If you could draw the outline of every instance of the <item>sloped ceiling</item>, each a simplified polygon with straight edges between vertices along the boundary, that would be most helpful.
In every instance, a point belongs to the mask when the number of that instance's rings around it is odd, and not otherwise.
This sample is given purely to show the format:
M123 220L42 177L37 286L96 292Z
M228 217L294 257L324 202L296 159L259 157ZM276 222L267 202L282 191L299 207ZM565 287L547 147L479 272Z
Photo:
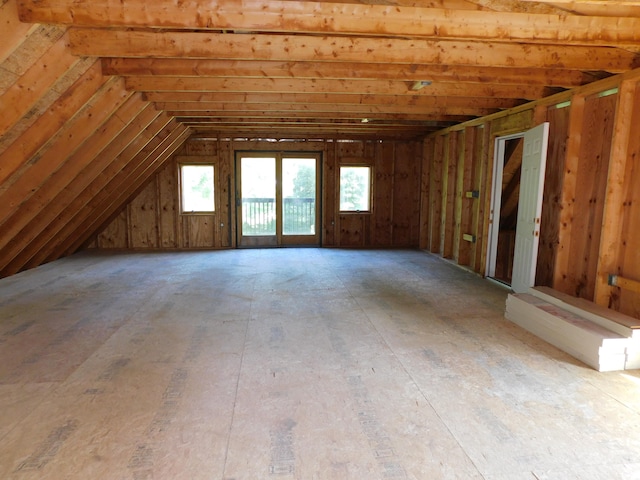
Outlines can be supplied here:
M233 1L173 0L1 0L0 15L0 275L7 275L68 254L80 246L191 135L294 138L419 138L434 130L515 106L639 66L640 59L640 1L387 0L347 1L237 0Z

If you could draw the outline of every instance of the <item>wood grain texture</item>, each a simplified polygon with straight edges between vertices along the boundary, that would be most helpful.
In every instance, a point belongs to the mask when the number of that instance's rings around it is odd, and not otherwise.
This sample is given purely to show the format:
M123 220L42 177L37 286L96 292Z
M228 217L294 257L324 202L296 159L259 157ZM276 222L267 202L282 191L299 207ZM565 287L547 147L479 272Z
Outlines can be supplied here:
M605 17L590 18L577 15L566 16L504 12L499 16L483 11L462 11L415 7L352 4L346 3L243 0L241 4L218 3L214 9L199 1L181 2L179 9L168 9L163 5L150 4L140 0L96 2L85 4L57 1L21 0L20 13L22 21L98 26L134 26L172 28L228 30L236 29L281 32L288 33L302 31L323 34L343 33L347 34L441 38L456 38L480 40L508 40L535 43L564 43L574 45L598 45L617 46L632 45L640 40L640 20L632 17L622 20Z
M419 81L428 78L438 82L445 81L468 83L484 83L487 78L499 77L502 84L552 86L569 88L579 86L594 79L592 75L576 70L556 68L540 69L513 66L507 68L462 66L452 69L447 65L423 64L398 65L393 69L381 69L379 64L359 62L322 62L310 61L298 62L208 59L158 58L103 58L102 63L104 75L138 76L170 76L193 77L206 76L229 77L310 78L341 79L377 79Z
M560 216L564 206L562 202L562 193L565 168L565 161L568 137L570 107L558 108L554 107L548 107L546 120L550 123L549 145L547 157L540 230L540 239L536 272L536 285L553 287L557 252L559 241Z
M515 43L485 42L469 43L446 40L422 40L329 36L243 35L197 32L156 32L71 28L69 32L71 53L82 56L117 57L198 58L218 58L232 60L321 61L339 61L387 63L457 64L461 65L510 67L516 64L518 58L527 58L527 65L538 68L556 68L586 70L602 70L618 73L634 68L637 61L635 54L623 50L600 47L567 46L560 51L549 45L522 45Z
M419 226L419 207L421 160L421 143L417 142L320 142L316 144L290 142L286 151L323 151L324 201L321 222L324 231L323 246L412 247L418 246ZM136 233L142 240L135 242L135 248L176 248L180 249L201 248L223 248L235 245L235 237L228 232L229 219L234 223L235 208L229 201L235 193L226 191L233 176L234 151L260 150L267 151L274 148L269 143L263 144L259 142L202 140L194 136L155 176L157 211L155 215L147 214L153 202L149 198L154 189L145 190L143 197L127 207L139 216L141 208L147 216L136 223L127 223L127 232L119 231L128 238L135 239ZM178 185L176 173L179 161L214 161L218 207L214 215L180 215L178 205ZM370 163L374 168L372 212L367 214L338 214L338 164L345 163ZM159 238L157 245L150 240L157 230ZM104 230L112 234L114 228L104 226ZM97 248L105 248L105 242L97 242ZM122 239L111 243L122 245Z
M611 292L607 279L609 275L617 274L622 270L621 257L621 247L625 246L626 240L621 238L626 215L630 205L626 197L631 187L633 171L633 166L629 169L626 164L633 161L633 151L629 151L633 129L632 125L629 119L633 119L634 113L640 103L635 99L638 90L637 83L633 81L621 82L618 92L611 143L610 157L607 173L607 182L603 207L603 214L600 241L594 283L594 302L600 305L608 306L612 303Z
M607 174L610 154L617 94L604 97L592 96L585 100L584 118L579 166L577 174L574 211L580 213L573 216L572 229L570 273L570 294L590 300L594 298L597 265L606 188L607 184Z

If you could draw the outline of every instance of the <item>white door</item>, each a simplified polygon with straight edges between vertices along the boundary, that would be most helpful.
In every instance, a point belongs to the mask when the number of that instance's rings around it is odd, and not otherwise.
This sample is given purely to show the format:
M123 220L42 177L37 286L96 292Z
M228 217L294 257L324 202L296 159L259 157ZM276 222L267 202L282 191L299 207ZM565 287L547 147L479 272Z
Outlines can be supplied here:
M541 212L547 151L549 130L549 123L546 122L524 133L524 151L521 170L520 195L516 232L512 281L512 289L517 293L525 292L534 285L539 241Z

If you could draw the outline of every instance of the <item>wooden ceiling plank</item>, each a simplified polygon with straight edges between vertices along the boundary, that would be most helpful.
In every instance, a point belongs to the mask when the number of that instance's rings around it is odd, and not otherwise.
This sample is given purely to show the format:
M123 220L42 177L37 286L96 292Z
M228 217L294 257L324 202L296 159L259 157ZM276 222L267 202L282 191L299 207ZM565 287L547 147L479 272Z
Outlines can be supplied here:
M147 92L152 91L167 91L232 92L240 93L245 92L320 93L350 93L380 95L410 95L484 97L528 99L532 100L544 97L554 92L544 87L516 85L435 83L417 92L411 89L412 83L403 81L339 80L281 79L228 79L212 77L187 77L183 78L165 77L124 77L128 89Z
M140 95L133 95L98 129L66 160L62 167L55 171L37 191L21 205L17 212L2 224L2 235L0 239L0 246L5 262L15 258L25 246L35 238L37 232L41 232L68 204L70 199L79 193L86 186L101 163L99 159L117 137L146 109L148 112L149 122L160 114L142 99ZM0 264L0 269L4 266Z
M34 64L6 91L0 96L0 105L2 105L2 114L0 118L0 137L4 134L28 112L33 106L57 81L61 77L79 61L79 57L72 55L66 47L66 37L62 37L43 55L42 59Z
M499 78L501 84L520 84L569 88L593 81L593 77L577 70L531 68L483 67L472 66L397 64L390 68L381 68L381 64L371 63L324 62L249 61L219 60L210 59L145 58L104 58L102 62L104 75L139 76L165 76L196 77L201 76L275 78L321 78L344 79L380 79L417 81L422 80L462 82L467 83L487 83Z
M170 135L149 155L137 164L138 168L118 186L117 193L111 197L99 207L98 214L93 216L90 223L84 226L82 233L78 232L74 241L64 251L65 255L73 253L79 248L93 235L99 231L113 214L117 212L131 200L137 190L144 185L149 178L181 147L191 134L190 129L182 125L176 125Z
M307 93L303 94L289 93L212 93L190 92L144 92L144 98L159 105L172 105L183 104L179 107L169 106L163 109L178 109L187 108L193 110L222 108L219 104L243 104L249 110L261 108L261 104L270 104L293 105L304 108L307 103L309 107L321 104L327 104L331 106L364 105L393 108L397 107L430 108L492 108L502 109L515 107L523 102L517 99L506 99L486 97L461 97L413 95L407 96L344 94L317 94Z
M0 5L0 31L2 31L2 41L0 41L0 64L23 42L37 27L37 25L20 22L18 15L17 0L9 0Z
M48 221L31 222L3 249L6 253L6 261L0 270L15 272L38 251L54 238L64 225L93 198L86 197L87 189L96 181L110 178L108 169L111 164L119 160L119 155L133 142L162 114L148 105L96 158L92 160L68 188L64 190L52 201L47 209Z
M572 15L531 14L525 12L505 11L497 15L493 12L363 4L277 0L244 0L235 2L186 0L168 9L166 2L150 2L143 0L109 0L86 2L71 0L20 0L20 17L23 21L88 26L152 27L186 29L229 30L296 33L370 35L424 38L443 38L494 41L500 39L511 42L550 43L573 45L604 46L635 45L640 41L640 18L627 18L591 17Z
M76 183L83 182L87 184L79 193L76 187L69 193L65 190L56 198L52 205L57 211L50 215L49 222L38 222L38 228L34 228L32 223L20 233L19 239L24 238L16 248L14 255L6 255L14 260L10 260L0 271L15 273L19 271L21 267L47 244L57 237L62 228L70 222L95 196L100 194L100 190L94 188L93 192L89 193L90 187L100 182L105 182L122 169L129 159L123 160L120 155L133 143L138 142L143 138L146 130L155 122L157 127L154 131L158 131L169 123L170 119L164 115L164 123L157 119L161 112L154 112L152 108L147 108L97 157L92 161L78 178ZM14 240L6 247L11 253ZM152 135L147 135L147 142L151 140ZM117 163L117 169L112 165Z
M1 64L2 69L20 76L24 74L33 64L40 60L43 55L65 34L67 28L54 25L38 25L29 35Z
M631 52L615 48L569 46L533 45L486 42L467 42L443 40L424 40L340 37L300 35L291 36L190 32L166 32L130 31L82 28L70 28L70 47L73 53L82 56L117 57L198 58L213 58L235 60L325 61L389 63L492 66L497 67L512 67L521 65L531 68L553 68L604 71L617 73L629 70L638 63L638 56Z
M537 0L522 0L523 2L540 4L538 3L543 3L556 8L579 15L592 16L615 17L640 17L640 2L628 0Z
M144 159L176 128L177 123L162 113L152 123L136 136L134 140L126 144L120 154L112 158L108 165L99 176L94 179L73 201L65 211L56 218L47 228L43 235L39 236L20 256L20 261L11 267L16 271L27 265L31 266L40 264L49 257L54 258L75 238L74 233L80 231L85 224L101 210L97 208L117 193L118 180L127 175L137 166L136 159L140 154Z
M96 61L92 67L83 75L56 101L46 113L41 117L17 139L0 154L0 185L6 185L9 178L13 175L41 150L58 136L60 131L73 117L110 78L102 76L100 70L100 62Z
M35 192L39 190L55 171L62 167L83 144L85 140L104 124L117 108L118 108L133 94L125 89L121 79L111 78L101 89L83 108L73 120L66 123L60 136L40 155L30 159L28 168L23 169L12 183L6 182L0 185L0 229L9 216L15 213Z
M41 117L47 113L48 111L63 94L67 90L92 67L96 60L87 57L76 62L73 67L66 71L47 91L11 128L0 137L0 154L2 154L6 149Z
M166 125L170 120L165 116L164 123L158 120L160 113L151 108L145 108L127 127L101 154L91 161L70 187L62 191L49 206L47 210L48 221L31 223L14 239L6 247L8 258L14 258L0 270L16 272L35 254L56 237L63 227L75 217L94 197L86 195L89 187L99 182L104 182L112 176L115 169L110 165L123 161L119 156L133 143L139 141L147 128L156 121L159 126Z

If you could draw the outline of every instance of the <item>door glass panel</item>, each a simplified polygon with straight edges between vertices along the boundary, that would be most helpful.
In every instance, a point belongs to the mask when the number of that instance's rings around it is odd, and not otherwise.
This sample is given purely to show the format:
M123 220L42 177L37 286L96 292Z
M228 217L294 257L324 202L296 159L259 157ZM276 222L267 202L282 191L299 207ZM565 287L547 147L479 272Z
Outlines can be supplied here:
M282 162L283 228L283 235L315 235L316 215L316 158L283 158Z
M276 158L242 157L241 162L242 221L242 234L246 236L276 235Z

